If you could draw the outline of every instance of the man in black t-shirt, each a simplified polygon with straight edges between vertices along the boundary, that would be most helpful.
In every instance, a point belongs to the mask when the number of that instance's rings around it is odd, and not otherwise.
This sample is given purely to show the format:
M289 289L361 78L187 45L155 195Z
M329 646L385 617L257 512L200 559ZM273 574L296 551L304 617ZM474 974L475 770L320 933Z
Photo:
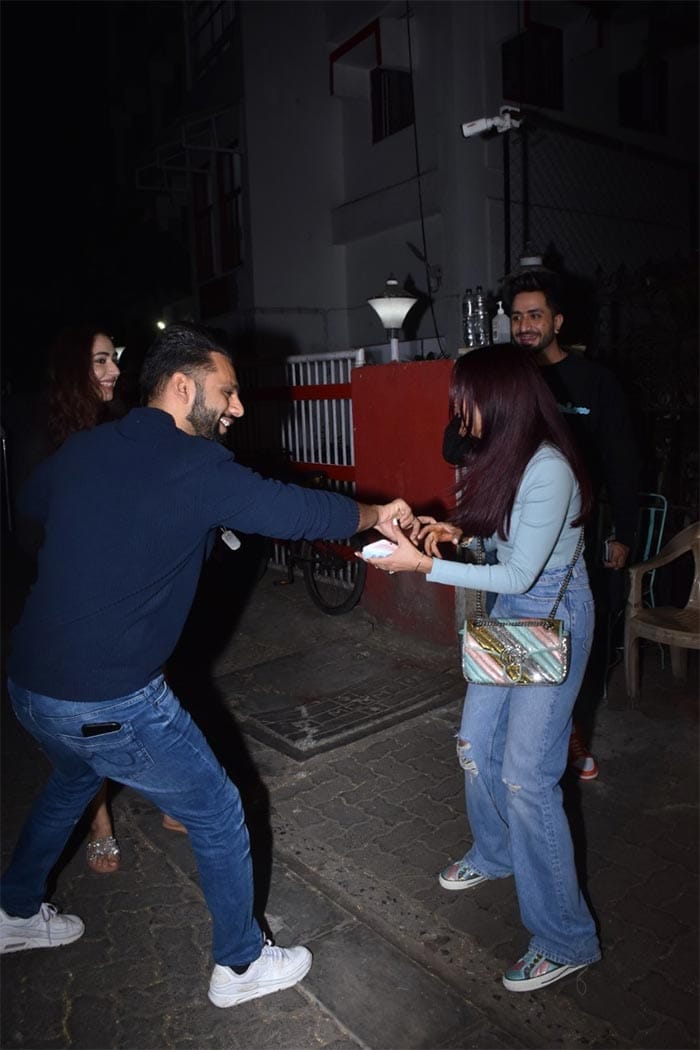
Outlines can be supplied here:
M558 337L564 321L558 275L543 268L534 268L515 275L506 286L506 301L511 320L512 341L535 354L544 376L571 428L587 466L597 501L604 496L609 504L612 521L605 551L593 549L597 531L595 521L589 524L586 558L598 610L610 616L623 602L624 578L622 573L634 544L638 514L638 486L639 460L632 424L621 387L608 369L560 346ZM598 764L585 745L591 729L592 714L583 689L575 710L569 762L577 770L580 780L594 779L598 774ZM594 674L597 661L589 665Z

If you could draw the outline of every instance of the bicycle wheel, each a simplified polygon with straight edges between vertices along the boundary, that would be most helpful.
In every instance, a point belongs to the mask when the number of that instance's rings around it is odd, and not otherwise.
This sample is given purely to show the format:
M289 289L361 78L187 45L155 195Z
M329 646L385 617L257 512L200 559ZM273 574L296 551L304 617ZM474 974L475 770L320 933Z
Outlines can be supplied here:
M309 595L316 606L329 615L340 615L348 612L358 604L365 582L367 569L365 562L355 556L354 551L349 545L337 542L319 541L302 541L299 560L302 561L304 581Z

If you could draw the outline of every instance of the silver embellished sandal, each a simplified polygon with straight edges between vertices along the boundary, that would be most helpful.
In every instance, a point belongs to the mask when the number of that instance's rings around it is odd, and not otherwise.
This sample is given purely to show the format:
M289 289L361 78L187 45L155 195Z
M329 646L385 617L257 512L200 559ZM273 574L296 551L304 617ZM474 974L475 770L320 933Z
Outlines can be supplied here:
M94 871L98 873L112 873L117 870L118 864L121 856L119 844L114 836L106 836L88 842L86 846L86 854L88 866ZM98 867L99 862L106 859L118 862L115 866L105 867Z

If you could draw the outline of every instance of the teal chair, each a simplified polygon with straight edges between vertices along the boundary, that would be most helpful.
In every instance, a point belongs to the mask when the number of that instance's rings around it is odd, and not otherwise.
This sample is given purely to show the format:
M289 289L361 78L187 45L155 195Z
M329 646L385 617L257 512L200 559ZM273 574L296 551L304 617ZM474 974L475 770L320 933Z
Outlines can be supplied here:
M659 553L663 541L668 511L668 501L663 495L656 493L641 493L639 497L639 512L636 550L632 552L628 562L630 564L649 561ZM656 570L648 572L649 579L645 581L643 597L646 604L652 608L656 606L654 586Z
M627 565L645 562L656 557L660 550L663 542L668 514L668 501L662 494L649 492L639 493L638 501L638 520L635 544L629 555ZM623 658L624 643L621 638L618 644L615 639L624 621L625 607L624 603L618 608L609 610L606 628L606 670L603 688L603 699L607 699L607 683L610 672ZM644 578L642 601L645 606L652 608L656 607L655 584L656 570L652 569ZM608 536L609 530L605 532L604 523L609 512L607 505L603 505L599 521L599 529L602 537ZM662 669L664 665L664 646L660 646Z

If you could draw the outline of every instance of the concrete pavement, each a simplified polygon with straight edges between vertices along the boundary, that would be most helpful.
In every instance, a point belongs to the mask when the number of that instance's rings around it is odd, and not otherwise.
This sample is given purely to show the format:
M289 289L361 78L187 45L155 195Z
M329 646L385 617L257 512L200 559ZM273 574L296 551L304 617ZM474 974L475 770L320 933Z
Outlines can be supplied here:
M154 1050L176 1047L404 1050L411 1048L576 1047L692 1048L697 1045L698 914L697 873L697 663L685 688L675 684L653 648L647 653L639 709L627 710L620 667L614 671L607 702L599 711L595 748L601 763L601 778L589 784L566 783L566 796L582 870L601 930L604 960L583 973L533 995L510 995L500 984L501 971L526 947L511 880L483 884L469 893L447 894L437 886L436 872L470 843L453 740L461 704L451 687L445 702L336 748L299 761L253 733L260 710L260 682L269 691L269 667L283 658L286 677L311 653L355 652L364 682L384 673L390 694L391 670L403 650L435 670L436 690L445 684L440 671L456 658L456 651L425 646L374 622L360 607L345 617L326 617L312 606L302 587L278 588L269 572L229 633L229 608L212 603L221 631L189 629L176 669L182 693L241 787L248 813L260 903L279 944L306 943L314 953L314 967L299 987L228 1010L217 1010L205 999L209 972L209 919L199 888L188 838L162 830L159 813L127 789L116 794L113 815L124 858L116 875L94 876L84 865L82 841L59 874L54 900L86 920L86 936L67 948L7 955L2 961L3 1047ZM9 852L31 798L45 778L46 764L12 718L4 719L4 851ZM347 660L342 675L351 677L353 660ZM252 683L248 700L240 681Z

